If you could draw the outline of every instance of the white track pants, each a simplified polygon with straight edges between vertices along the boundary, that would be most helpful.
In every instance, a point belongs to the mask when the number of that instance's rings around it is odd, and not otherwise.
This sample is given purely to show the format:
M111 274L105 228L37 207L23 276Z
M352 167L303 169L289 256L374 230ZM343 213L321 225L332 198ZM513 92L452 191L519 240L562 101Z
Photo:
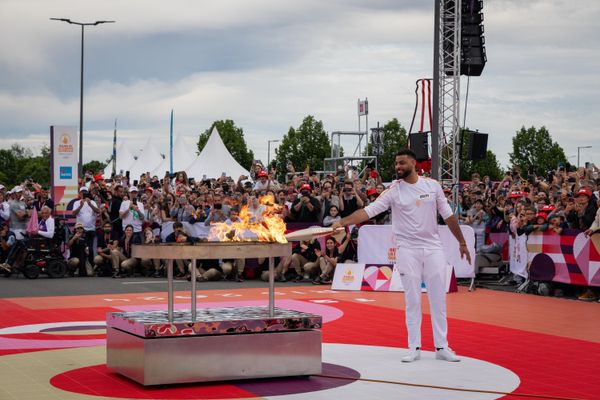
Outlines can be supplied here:
M405 293L406 313L406 323L408 334L408 348L421 347L421 322L422 318L421 305L421 283L425 282L429 301L435 348L448 347L447 338L446 297L446 261L442 250L403 248L398 247L396 253L397 267L400 273Z

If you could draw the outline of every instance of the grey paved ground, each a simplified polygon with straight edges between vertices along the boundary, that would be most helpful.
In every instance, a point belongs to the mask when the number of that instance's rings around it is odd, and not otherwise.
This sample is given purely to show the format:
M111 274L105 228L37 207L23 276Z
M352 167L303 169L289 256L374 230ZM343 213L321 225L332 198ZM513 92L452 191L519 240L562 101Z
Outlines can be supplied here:
M99 277L81 278L76 277L72 278L52 279L42 276L35 280L26 279L22 275L18 277L12 276L8 278L0 276L0 298L56 296L131 293L135 293L167 291L167 278L148 278L142 277L119 279L103 278ZM241 283L228 281L208 282L197 282L197 291L206 290L233 289L242 288L268 288L268 283L256 280L247 280ZM190 282L186 281L174 280L175 290L190 290L191 286ZM285 282L285 283L276 282L276 287L287 286L304 286L311 283L307 281L302 283Z

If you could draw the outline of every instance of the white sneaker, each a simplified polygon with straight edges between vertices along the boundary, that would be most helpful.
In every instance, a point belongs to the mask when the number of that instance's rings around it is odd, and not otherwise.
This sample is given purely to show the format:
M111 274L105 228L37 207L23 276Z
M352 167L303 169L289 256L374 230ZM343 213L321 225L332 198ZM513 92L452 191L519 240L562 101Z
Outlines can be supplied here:
M461 361L460 357L459 357L449 348L441 348L443 349L436 350L436 359L441 360L443 360L451 362L457 362Z
M420 348L415 348L413 349L409 349L408 354L401 359L402 362L412 362L418 360L420 360L421 357Z

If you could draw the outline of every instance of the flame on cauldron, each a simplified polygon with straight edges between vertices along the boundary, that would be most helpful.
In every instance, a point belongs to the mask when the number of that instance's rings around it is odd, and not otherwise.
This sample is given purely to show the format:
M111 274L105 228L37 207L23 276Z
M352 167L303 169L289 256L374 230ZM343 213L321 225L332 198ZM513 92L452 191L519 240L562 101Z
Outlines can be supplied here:
M208 241L231 241L235 242L252 241L288 243L285 237L286 225L281 216L282 206L276 204L272 195L267 195L259 198L249 200L249 204L243 206L240 211L239 216L240 221L229 223L215 223L211 225L208 237Z

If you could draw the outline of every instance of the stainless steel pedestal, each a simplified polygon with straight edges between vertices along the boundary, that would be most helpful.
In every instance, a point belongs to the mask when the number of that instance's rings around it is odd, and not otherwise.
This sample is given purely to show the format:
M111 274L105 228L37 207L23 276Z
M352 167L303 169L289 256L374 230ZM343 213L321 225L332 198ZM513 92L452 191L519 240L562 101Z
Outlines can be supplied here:
M274 299L274 257L291 255L291 245L274 243L202 243L195 245L137 245L132 248L134 257L166 259L168 264L168 311L109 313L107 317L107 367L144 385L184 383L317 374L321 373L321 332L322 320L320 316L290 310L276 309ZM196 309L196 291L195 268L192 268L192 293L191 310L174 312L173 301L173 259L191 259L194 264L197 259L250 258L269 257L269 307L251 307Z
M321 330L271 332L231 335L187 336L146 339L112 328L107 329L107 341L112 344L107 349L108 368L125 376L143 385L151 385L230 380L317 374L321 373Z

